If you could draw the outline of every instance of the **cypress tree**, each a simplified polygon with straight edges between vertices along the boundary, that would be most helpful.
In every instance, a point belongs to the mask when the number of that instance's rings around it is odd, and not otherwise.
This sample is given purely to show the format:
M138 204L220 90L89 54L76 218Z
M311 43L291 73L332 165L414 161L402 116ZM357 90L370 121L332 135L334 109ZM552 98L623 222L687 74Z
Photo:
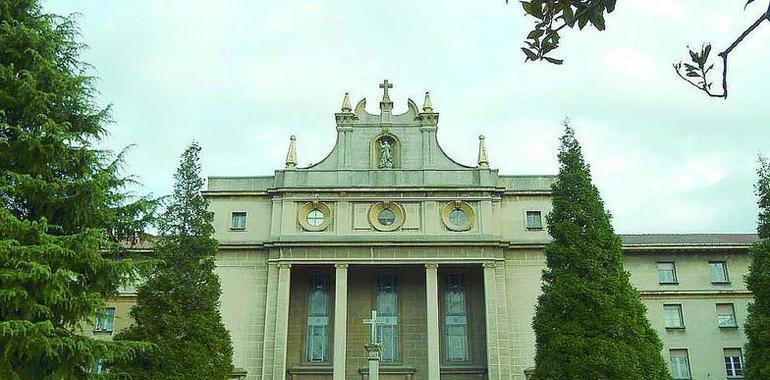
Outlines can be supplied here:
M159 264L138 291L136 306L131 311L135 324L117 335L116 340L139 340L154 343L155 349L129 363L114 363L113 372L130 374L134 379L226 379L232 371L232 349L229 332L224 328L219 310L220 285L218 277L214 272L217 242L212 236L214 231L212 226L213 214L207 210L209 202L202 195L203 179L199 176L200 170L199 157L200 147L194 142L182 155L180 165L175 175L174 192L166 209L159 219L159 236L154 248Z
M765 157L759 156L757 174L758 178L755 188L760 211L758 221L758 232L760 240L751 247L750 252L752 259L749 272L745 279L748 289L753 293L754 301L749 304L745 330L748 340L745 351L746 367L746 380L762 380L770 378L770 163Z
M662 344L646 318L646 310L624 267L620 240L613 230L610 213L606 211L598 190L593 184L589 166L585 161L579 144L569 123L564 121L565 130L558 155L560 168L557 180L552 187L553 211L547 215L548 230L553 240L545 249L547 267L543 273L542 293L538 300L533 325L536 336L536 364L533 380L563 379L671 379L661 353Z
M117 242L139 238L152 202L141 200L133 202L124 187L133 181L120 175L121 156L94 147L106 133L105 127L110 121L110 109L96 105L94 78L88 75L89 66L78 59L83 45L77 42L78 30L74 19L43 13L37 0L0 1L0 379L59 379L84 378L95 360L131 357L143 345L98 341L78 334L103 306L104 298L116 294L118 286L133 274L131 260L120 260L124 254Z

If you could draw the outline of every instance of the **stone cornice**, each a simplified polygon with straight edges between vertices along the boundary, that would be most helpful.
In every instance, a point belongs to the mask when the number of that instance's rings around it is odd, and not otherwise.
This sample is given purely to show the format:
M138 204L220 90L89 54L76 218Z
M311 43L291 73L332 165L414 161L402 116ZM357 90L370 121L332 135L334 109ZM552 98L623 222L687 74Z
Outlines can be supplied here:
M739 289L741 290L643 290L639 291L640 295L643 299L655 299L678 298L753 298L751 291Z
M474 247L496 247L517 250L543 250L549 242L520 242L489 239L483 240L434 240L430 241L420 240L400 240L392 239L386 240L362 239L360 240L331 240L327 241L309 240L266 241L258 242L220 242L219 247L222 250L265 249L276 247L361 247L374 246L379 247L394 246L433 247L438 246L442 247L451 246ZM650 254L655 253L678 254L691 254L700 252L707 253L727 252L737 254L746 254L749 246L736 246L732 247L718 246L697 246L651 247L647 249L639 249L639 247L631 247L623 246L624 254ZM419 238L421 234L414 237Z

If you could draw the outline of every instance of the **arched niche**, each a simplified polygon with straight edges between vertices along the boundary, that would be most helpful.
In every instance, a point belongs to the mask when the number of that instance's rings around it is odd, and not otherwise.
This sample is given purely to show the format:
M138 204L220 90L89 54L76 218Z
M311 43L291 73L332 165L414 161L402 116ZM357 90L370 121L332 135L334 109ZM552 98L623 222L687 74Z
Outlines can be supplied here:
M396 136L387 132L379 135L373 139L370 145L370 168L375 169L384 169L401 168L401 146L400 142ZM390 167L382 167L381 164L382 156L386 146L389 147L391 156L392 166Z

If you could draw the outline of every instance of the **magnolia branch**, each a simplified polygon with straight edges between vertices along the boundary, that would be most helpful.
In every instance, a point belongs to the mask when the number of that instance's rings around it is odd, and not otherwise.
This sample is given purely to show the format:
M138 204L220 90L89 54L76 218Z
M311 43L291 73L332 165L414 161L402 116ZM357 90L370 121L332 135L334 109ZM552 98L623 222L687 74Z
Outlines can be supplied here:
M770 4L768 4L768 10L762 15L750 26L726 49L717 55L722 59L722 94L710 92L710 83L706 82L706 77L708 69L704 70L702 67L700 71L703 82L699 84L689 79L681 73L680 65L674 65L675 71L679 77L688 83L704 92L711 97L722 98L727 98L728 94L728 81L727 77L728 73L728 56L739 44L763 22L766 21L770 22Z

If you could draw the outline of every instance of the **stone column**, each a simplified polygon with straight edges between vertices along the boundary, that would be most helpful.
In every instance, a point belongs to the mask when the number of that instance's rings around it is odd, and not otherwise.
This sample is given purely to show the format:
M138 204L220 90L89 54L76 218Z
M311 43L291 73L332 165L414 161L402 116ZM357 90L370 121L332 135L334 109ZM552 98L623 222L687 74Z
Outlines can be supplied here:
M275 345L274 364L273 379L278 380L285 380L286 376L286 363L287 341L290 294L290 287L291 267L291 263L278 263L278 283L276 327L275 338Z
M485 303L486 338L487 344L487 371L489 380L501 379L500 366L500 357L498 339L498 333L496 297L496 266L494 262L483 263L484 291Z
M346 356L347 317L347 287L348 264L336 264L335 289L334 329L333 350L333 380L345 380Z
M427 312L427 335L428 363L427 380L439 380L440 376L440 360L439 327L438 292L438 276L437 272L438 264L432 263L425 264L426 270L426 290Z

